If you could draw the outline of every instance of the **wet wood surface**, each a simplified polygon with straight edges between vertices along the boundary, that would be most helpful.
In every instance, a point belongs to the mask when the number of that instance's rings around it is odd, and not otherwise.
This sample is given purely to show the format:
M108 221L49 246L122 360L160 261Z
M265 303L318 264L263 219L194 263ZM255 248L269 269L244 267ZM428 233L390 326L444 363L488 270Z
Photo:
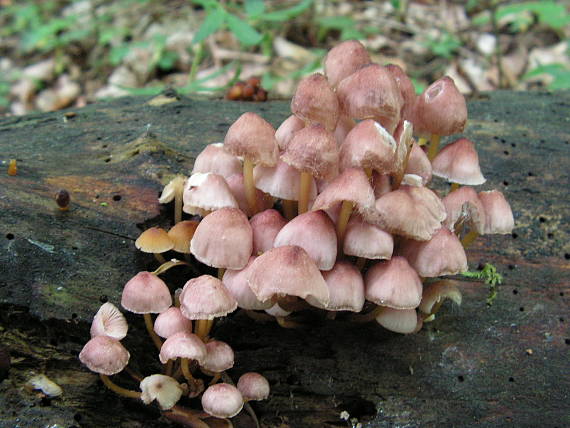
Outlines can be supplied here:
M341 411L368 427L461 426L570 426L569 330L570 260L569 212L570 200L570 94L494 92L469 103L469 124L465 134L476 142L487 183L481 189L500 188L512 205L516 226L512 235L479 238L467 253L471 270L489 261L505 276L493 306L486 306L487 287L479 282L462 282L464 302L460 308L445 306L441 315L416 335L405 336L388 333L375 324L355 325L341 318L334 321L315 318L305 329L283 329L273 323L259 324L238 313L218 323L213 335L232 344L236 352L236 366L228 373L235 378L247 371L259 371L269 379L273 390L269 400L253 404L264 427L319 427L352 426L340 418ZM194 156L207 144L222 140L229 125L244 111L256 111L276 126L288 116L288 102L257 104L182 98L163 105L151 106L146 98L126 98L77 110L0 119L0 145L4 170L0 175L0 343L11 354L12 366L0 386L0 427L174 427L158 410L127 399L118 399L76 360L79 350L88 339L89 323L101 302L110 301L118 305L123 284L138 271L156 267L153 257L136 251L133 242L142 230L154 225L170 226L171 209L156 202L162 185L177 173L189 174ZM132 353L133 366L148 375L158 368L152 345L147 339L141 319L129 315L130 332L124 343ZM48 399L23 387L33 373L44 373L63 388L62 397ZM71 194L71 209L65 213L58 210L53 195L63 187ZM178 288L193 275L190 270L179 269L167 275L168 284ZM6 175L7 161L17 158L18 175ZM250 420L243 415L236 419L236 426L248 426ZM116 382L135 386L121 375Z

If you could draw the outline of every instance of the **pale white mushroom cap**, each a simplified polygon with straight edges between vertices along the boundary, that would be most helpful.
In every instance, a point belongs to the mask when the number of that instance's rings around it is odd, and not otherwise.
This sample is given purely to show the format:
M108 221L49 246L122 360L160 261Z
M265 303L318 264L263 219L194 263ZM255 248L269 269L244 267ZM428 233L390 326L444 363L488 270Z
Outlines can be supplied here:
M95 336L86 343L79 355L80 361L92 371L98 373L109 376L121 372L127 366L130 356L126 348L117 340L108 336Z
M267 399L270 392L270 386L268 380L260 374L255 372L249 372L241 375L236 386L241 393L245 400L250 401L254 400L257 401Z
M187 332L178 332L167 338L162 345L159 355L159 358L162 364L166 364L168 360L175 360L178 358L186 358L198 361L198 363L203 363L207 353L206 348L202 340L195 334Z
M173 407L180 399L184 391L182 387L174 378L160 374L155 374L145 377L140 383L140 388L142 392L141 399L145 404L149 404L153 401L156 400L162 410L167 410Z
M124 316L116 306L109 302L106 302L100 307L93 320L90 331L91 337L100 336L102 335L111 337L118 340L122 340L127 335L128 325Z
M212 385L204 392L201 400L203 409L204 411L213 416L221 418L230 418L238 414L243 407L244 401L243 397L240 391L235 387L226 383L217 383L219 384Z

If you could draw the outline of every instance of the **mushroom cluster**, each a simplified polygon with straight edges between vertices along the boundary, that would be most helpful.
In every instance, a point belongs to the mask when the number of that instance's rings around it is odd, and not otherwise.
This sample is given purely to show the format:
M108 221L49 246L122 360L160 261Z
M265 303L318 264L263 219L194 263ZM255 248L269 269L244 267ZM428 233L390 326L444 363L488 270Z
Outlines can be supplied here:
M383 66L372 63L364 46L358 41L346 41L330 50L324 61L324 74L317 73L302 79L291 102L291 115L276 129L256 113L245 113L229 127L223 142L209 145L197 156L190 177L176 176L164 189L159 202L175 201L174 226L168 231L151 227L136 240L137 249L154 254L162 264L155 272L140 272L124 286L121 304L125 310L144 315L146 326L159 352L164 372L140 379L141 392L123 390L107 377L124 369L130 357L120 342L128 327L118 309L107 302L93 320L92 336L79 357L92 370L100 373L105 384L120 394L142 399L146 404L154 400L174 419L185 417L207 425L207 417L232 418L248 400L267 398L270 384L259 374L242 375L235 388L225 371L233 366L233 353L229 345L211 338L213 322L239 308L256 320L274 320L284 327L299 327L307 310L331 318L349 312L348 318L357 322L375 321L388 330L404 334L418 332L424 323L432 320L446 298L460 305L462 296L455 281L441 278L468 270L465 248L480 234L509 234L514 226L511 208L498 190L478 192L472 187L485 182L474 143L464 137L448 144L439 152L440 138L462 132L467 120L466 102L449 76L438 80L417 97L409 77L396 65ZM172 251L180 253L199 270L214 273L190 279L174 296L158 275L187 261L167 260L162 254ZM451 191L443 198L428 187L434 175L452 183ZM189 410L176 404L183 397L201 397L203 410ZM209 387L204 390L204 381L209 378ZM193 219L182 220L185 212ZM153 322L150 314L159 314Z

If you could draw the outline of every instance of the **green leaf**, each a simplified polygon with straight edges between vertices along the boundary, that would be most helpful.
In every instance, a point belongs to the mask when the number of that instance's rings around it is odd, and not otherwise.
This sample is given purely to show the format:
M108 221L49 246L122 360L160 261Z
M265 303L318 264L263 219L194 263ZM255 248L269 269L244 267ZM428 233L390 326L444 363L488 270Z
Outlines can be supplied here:
M302 0L301 2L294 6L290 8L276 11L264 14L260 17L263 21L278 22L284 22L294 18L300 15L304 12L313 4L313 0Z
M561 64L549 64L536 67L523 75L522 77L526 80L530 78L535 77L542 74L548 74L553 77L553 81L548 85L548 89L555 90L559 90L570 89L570 70Z
M247 23L236 16L227 13L226 20L230 30L243 45L247 46L251 46L260 43L263 37L260 33Z
M511 19L515 29L525 29L528 25L532 23L532 17L527 16L530 13L535 13L540 22L554 29L561 29L570 22L570 15L568 14L564 5L558 2L550 1L536 1L534 2L527 2L511 4L499 7L497 11L497 19Z
M129 52L130 48L130 45L126 44L122 44L117 46L112 47L110 52L109 55L109 60L111 64L115 66L121 63L122 61L126 56Z
M333 16L327 17L317 18L317 23L322 27L329 29L334 29L341 30L350 28L355 26L355 22L352 18L345 16Z
M178 58L178 54L176 52L170 51L165 50L160 57L157 63L157 66L162 70L168 71L173 69L176 62Z
M217 8L208 13L204 21L194 36L192 43L198 43L202 41L212 34L221 29L225 21L226 13L222 8Z
M257 17L265 12L265 5L263 0L246 0L245 3L245 11L249 18L250 17Z

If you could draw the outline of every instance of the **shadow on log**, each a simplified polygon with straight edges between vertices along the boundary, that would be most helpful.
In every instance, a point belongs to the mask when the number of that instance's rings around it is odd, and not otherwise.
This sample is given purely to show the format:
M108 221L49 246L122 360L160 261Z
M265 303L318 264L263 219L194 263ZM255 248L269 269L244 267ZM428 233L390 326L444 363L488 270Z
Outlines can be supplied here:
M512 236L483 237L467 252L471 270L487 262L495 264L505 279L493 306L486 306L487 286L474 282L461 283L465 302L460 309L447 308L417 335L403 336L389 333L376 326L318 319L306 330L285 330L274 324L258 324L238 313L219 322L213 336L229 342L236 351L236 366L229 372L235 379L245 371L258 370L268 378L273 389L269 401L253 404L264 427L340 427L352 425L339 417L343 410L367 427L410 426L569 426L568 397L570 386L568 374L569 328L570 248L569 223L570 94L496 92L469 103L469 123L465 135L476 142L487 183L481 189L499 188L512 204L516 225ZM176 173L189 174L194 157L206 144L221 141L228 127L244 111L256 111L276 126L288 116L288 102L258 104L182 99L154 107L145 99L127 98L76 110L74 115L61 112L0 119L0 145L6 169L8 158L18 159L18 175L0 174L1 233L0 238L0 341L12 356L11 368L0 386L0 426L45 427L173 427L155 408L115 396L76 360L79 350L88 339L90 319L104 300L119 304L122 287L136 272L156 267L153 257L135 251L134 240L142 230L154 225L168 226L172 215L156 201L162 186ZM158 369L152 346L146 338L142 320L128 315L130 330L125 344L131 352L135 368L147 374ZM23 387L33 373L44 373L63 388L63 396L50 399ZM71 208L64 213L55 206L54 195L63 187L71 194ZM168 277L168 283L180 287L192 273L181 269ZM248 419L240 416L235 425L248 427Z

